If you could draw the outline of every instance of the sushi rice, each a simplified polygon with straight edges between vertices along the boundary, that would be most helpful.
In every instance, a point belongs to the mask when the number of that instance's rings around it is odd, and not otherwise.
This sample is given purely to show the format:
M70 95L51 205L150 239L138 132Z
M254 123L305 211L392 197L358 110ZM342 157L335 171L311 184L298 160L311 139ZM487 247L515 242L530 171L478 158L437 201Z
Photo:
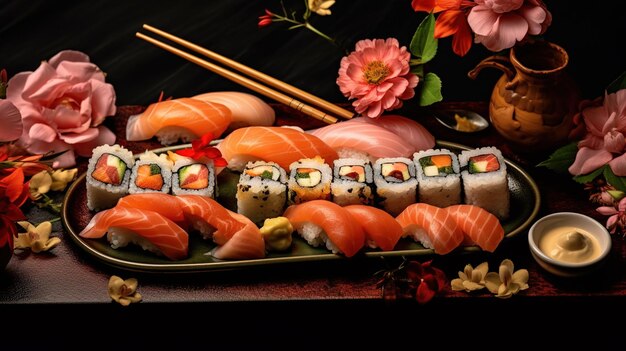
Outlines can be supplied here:
M257 225L262 224L265 219L281 216L283 212L287 196L287 176L285 170L277 164L273 162L256 161L258 162L249 162L241 175L238 183L236 196L237 200L237 212L247 217ZM260 174L254 174L257 170Z
M457 155L446 149L430 149L432 150L421 151L414 154L414 159L418 183L418 201L439 207L445 207L461 203L461 188L460 169ZM430 163L430 158L440 156L449 156L451 165L440 170L437 165L425 165Z
M377 202L384 210L393 215L397 215L401 212L408 206L416 202L417 188L418 181L415 177L415 166L412 160L404 157L399 157L395 158L381 158L376 161L374 165L374 182L376 186L376 192ZM390 176L384 176L385 169L389 167L395 167L402 168L400 179Z
M135 161L133 154L129 151L121 146L117 145L102 145L93 149L92 156L89 161L86 179L87 201L87 207L93 211L108 209L114 206L120 198L124 196L128 193L131 171Z
M138 161L136 161L132 169L131 177L129 187L129 194L155 192L161 192L166 194L170 192L172 181L172 162L168 159L166 154L162 154L158 156L152 152L147 151L141 155ZM151 176L156 176L161 178L162 183L160 189L152 188L143 188L137 183L142 179L138 179L139 175L140 166L149 167L151 171L156 170L159 172Z

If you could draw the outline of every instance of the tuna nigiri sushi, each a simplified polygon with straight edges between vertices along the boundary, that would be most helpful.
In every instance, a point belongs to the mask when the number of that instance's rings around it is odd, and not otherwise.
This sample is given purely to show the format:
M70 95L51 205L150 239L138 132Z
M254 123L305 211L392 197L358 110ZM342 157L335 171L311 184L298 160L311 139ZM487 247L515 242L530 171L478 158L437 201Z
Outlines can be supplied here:
M414 147L416 151L425 150L433 148L435 144L435 138L428 130L419 123L411 119L397 115L384 115L377 118L355 118L350 121L356 122L363 122L376 125L384 128L399 136L401 139Z
M365 235L361 227L347 210L336 204L325 200L314 200L302 204L290 206L285 212L284 215L303 238L312 246L319 246L323 244L334 253L342 253L348 257L354 256L365 244Z
M173 144L181 138L183 142L187 142L211 132L214 137L220 136L232 121L232 115L230 110L222 104L187 98L181 98L172 100L161 101L150 105L142 114L129 117L126 129L126 140L131 141L147 140L156 135L160 142L165 145Z
M248 162L260 160L278 163L283 169L288 169L291 163L303 158L312 158L318 155L330 164L337 158L337 154L332 148L316 137L291 128L273 127L248 127L237 129L226 137L218 146L223 156L228 162L229 168L241 171Z
M107 234L107 239L113 248L125 247L131 242L139 245L144 249L166 257L172 260L178 260L186 258L188 254L188 234L181 228L173 222L157 212L132 208L119 207L114 208L97 213L79 235L85 238L100 238Z
M380 247L382 250L389 251L393 250L395 246L403 234L403 229L393 216L382 210L374 207L362 205L352 205L344 207L362 228L365 234L368 246L372 248Z
M456 221L451 216L447 210L423 203L417 203L409 206L395 218L403 228L405 235L409 235L416 241L421 242L424 247L434 249L435 253L440 254L447 254L459 246L464 241L464 235Z
M234 233L226 242L214 249L212 253L213 257L220 259L253 259L265 257L265 243L261 233L258 227L246 217L240 214L228 211L232 219L237 221L244 226Z
M386 157L409 157L416 151L414 147L396 134L382 127L372 124L349 121L331 125L312 131L311 134L317 137L338 152L341 157L354 157L376 159Z
M504 230L498 219L491 213L477 206L469 205L455 205L446 208L446 210L456 221L468 240L469 243L477 245L486 251L493 252L504 237Z
M221 104L229 108L232 114L232 120L226 131L231 131L239 128L251 126L270 126L274 124L275 118L275 112L269 105L259 98L250 94L239 92L226 91L222 92L212 92L199 95L192 97L194 99Z

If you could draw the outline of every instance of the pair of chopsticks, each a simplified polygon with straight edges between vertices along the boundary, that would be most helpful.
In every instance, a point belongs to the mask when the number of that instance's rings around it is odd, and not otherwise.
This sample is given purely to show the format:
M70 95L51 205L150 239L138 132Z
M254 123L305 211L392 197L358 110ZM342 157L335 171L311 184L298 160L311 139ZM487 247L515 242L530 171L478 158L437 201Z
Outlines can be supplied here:
M184 47L258 80L255 81L191 54L139 32L135 33L137 37L211 71L221 76L267 97L284 104L317 119L330 124L336 123L337 119L322 110L347 119L354 117L353 113L338 106L295 87L235 61L173 35L144 23L143 28ZM288 93L296 97L296 98L284 94ZM266 86L260 83L266 84L276 89ZM317 106L316 108L305 103ZM297 98L306 102L298 101Z

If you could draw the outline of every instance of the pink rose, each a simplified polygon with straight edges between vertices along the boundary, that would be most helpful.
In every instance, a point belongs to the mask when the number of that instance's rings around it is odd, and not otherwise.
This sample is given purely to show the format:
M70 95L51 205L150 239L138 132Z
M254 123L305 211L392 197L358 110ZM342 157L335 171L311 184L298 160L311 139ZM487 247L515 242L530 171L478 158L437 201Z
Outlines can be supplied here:
M495 52L513 47L516 43L523 40L528 34L533 35L543 34L551 23L552 17L542 0L475 0L476 6L472 7L468 17L468 22L475 35L475 42L481 43L488 49Z
M48 61L43 61L35 72L22 72L16 75L8 82L7 97L20 111L24 128L18 143L34 155L68 150L54 160L54 167L70 167L75 165L75 154L88 157L94 147L104 144L111 144L115 142L115 135L107 128L100 125L107 116L115 115L116 109L115 102L116 96L112 85L105 83L105 77L102 71L90 61L86 54L76 51L62 51Z
M350 99L357 99L353 102L356 112L372 118L378 117L385 111L401 108L404 100L411 99L415 95L414 88L418 85L419 78L410 72L409 62L410 55L405 46L401 47L396 39L391 38L387 39L363 40L357 42L355 51L341 60L339 75L336 81L342 93Z
M574 175L587 174L607 164L616 176L626 176L626 88L606 95L602 104L591 105L583 109L580 115L574 116L578 121L582 115L587 134L578 145L579 149L574 162L569 168L569 172Z

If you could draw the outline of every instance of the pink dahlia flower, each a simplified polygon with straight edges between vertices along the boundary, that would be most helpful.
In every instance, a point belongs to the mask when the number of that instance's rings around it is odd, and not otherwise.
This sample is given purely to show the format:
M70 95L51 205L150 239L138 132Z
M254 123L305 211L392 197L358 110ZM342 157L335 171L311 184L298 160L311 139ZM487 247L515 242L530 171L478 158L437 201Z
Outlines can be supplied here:
M22 116L23 128L18 144L34 154L41 154L68 150L54 160L53 167L70 167L76 164L75 153L82 156L90 156L93 148L103 144L111 144L115 142L115 135L101 124L107 116L115 115L116 109L115 103L116 95L112 85L105 83L105 75L95 64L91 63L87 55L77 51L62 51L48 61L43 61L35 72L22 72L16 75L8 82L7 97L19 110Z
M357 113L373 118L379 117L384 111L396 109L402 107L402 101L412 98L415 94L414 89L418 83L418 77L410 72L409 62L410 54L404 46L400 48L397 39L391 38L387 39L363 40L357 42L355 51L342 59L337 82L342 93L350 99L357 99L352 103Z
M551 23L552 17L542 0L475 0L476 6L472 7L468 17L468 22L475 35L475 43L481 43L488 49L496 52L513 47L519 41L523 40L528 34L533 35L543 34Z
M0 99L0 121L2 121L2 126L0 129L0 142L7 142L17 140L22 134L23 127L21 114L14 104L9 101Z
M626 88L611 94L606 94L603 103L584 108L580 114L574 117L575 121L582 117L587 133L583 140L578 143L578 150L575 161L569 168L569 172L574 175L587 174L607 164L616 176L626 176Z

